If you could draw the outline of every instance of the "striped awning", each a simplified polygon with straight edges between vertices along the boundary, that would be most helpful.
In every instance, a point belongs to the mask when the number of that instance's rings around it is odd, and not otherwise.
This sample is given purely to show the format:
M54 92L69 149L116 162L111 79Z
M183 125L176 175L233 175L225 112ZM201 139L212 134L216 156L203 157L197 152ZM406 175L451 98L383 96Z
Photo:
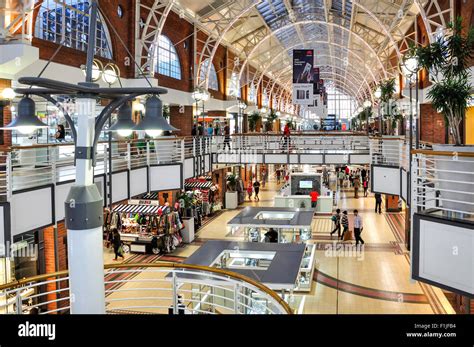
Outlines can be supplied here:
M196 189L194 188L203 189L210 189L213 185L213 183L208 181L204 182L198 181L193 181L189 182L185 182L185 190Z
M158 198L158 192L149 192L151 193L146 193L140 196L139 195L139 199L150 200L157 200Z
M119 204L113 208L113 212L128 213L152 214L157 214L157 213L160 208L165 210L165 206L143 205L137 205Z

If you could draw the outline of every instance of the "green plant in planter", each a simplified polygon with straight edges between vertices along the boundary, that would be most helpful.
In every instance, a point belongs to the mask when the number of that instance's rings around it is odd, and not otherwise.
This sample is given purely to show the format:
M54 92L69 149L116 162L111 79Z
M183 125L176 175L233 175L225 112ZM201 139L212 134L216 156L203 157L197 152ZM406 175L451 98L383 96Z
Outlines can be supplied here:
M273 124L278 117L275 111L272 109L267 117L267 120L265 124L265 131L268 132L273 130Z
M361 123L365 122L367 125L368 126L369 119L372 117L373 113L372 107L370 106L371 107L364 108L362 112L359 113L358 117Z
M384 120L390 120L392 129L396 127L398 121L403 118L395 104L393 98L394 94L396 90L395 86L396 82L394 78L379 82L379 86L381 93L380 99L381 105L381 114Z
M428 99L430 99L434 108L439 112L445 116L446 123L451 131L456 145L462 145L462 139L460 131L460 124L464 117L466 108L471 97L470 93L472 86L469 81L471 76L469 68L469 63L474 56L474 27L470 27L464 34L462 17L458 17L456 20L448 25L448 35L441 36L433 43L425 47L411 47L410 54L417 58L419 67L427 69L434 83L427 95Z
M251 132L255 132L258 121L262 118L259 112L257 111L255 111L251 113L248 119L249 125L249 129Z

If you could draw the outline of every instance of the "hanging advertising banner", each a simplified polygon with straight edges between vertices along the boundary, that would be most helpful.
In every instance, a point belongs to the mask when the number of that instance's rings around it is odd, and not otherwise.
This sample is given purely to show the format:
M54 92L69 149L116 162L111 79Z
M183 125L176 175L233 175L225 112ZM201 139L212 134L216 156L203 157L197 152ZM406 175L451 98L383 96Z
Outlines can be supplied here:
M314 89L313 82L313 78L314 50L293 50L293 103L296 105L313 105L313 93Z

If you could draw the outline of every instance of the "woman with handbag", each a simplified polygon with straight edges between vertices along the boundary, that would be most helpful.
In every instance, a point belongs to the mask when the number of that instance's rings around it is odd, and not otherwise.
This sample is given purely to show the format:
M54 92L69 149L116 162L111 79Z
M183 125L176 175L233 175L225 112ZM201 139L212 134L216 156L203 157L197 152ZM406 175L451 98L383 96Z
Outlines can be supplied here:
M117 229L113 229L113 244L115 256L114 260L117 261L119 256L120 257L124 260L123 249L120 235Z

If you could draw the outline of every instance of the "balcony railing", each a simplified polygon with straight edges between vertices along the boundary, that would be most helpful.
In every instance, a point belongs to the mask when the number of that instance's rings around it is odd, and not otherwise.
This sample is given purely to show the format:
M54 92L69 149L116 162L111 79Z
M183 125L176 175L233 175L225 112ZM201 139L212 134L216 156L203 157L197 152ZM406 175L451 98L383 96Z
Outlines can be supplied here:
M234 151L275 154L288 153L344 153L365 154L369 152L369 140L365 135L353 134L324 134L320 133L308 134L304 133L291 135L290 139L278 134L262 134L245 134L231 135L229 139L223 136L173 137L152 140L112 141L109 149L109 142L101 142L97 145L95 175L153 165L173 163L183 163L188 158L215 153L222 153L230 150ZM15 146L6 152L0 152L0 199L7 200L11 194L16 191L51 184L55 184L75 179L75 159L74 146L71 142L45 145L23 146Z
M413 150L412 173L412 195L411 199L413 206L416 206L419 212L434 213L441 216L474 221L474 153L458 152L440 152L429 150Z
M280 296L266 286L247 277L227 270L186 264L166 263L140 264L114 264L105 266L105 294L106 313L112 314L116 313L182 314L292 314L293 310ZM55 314L62 313L67 315L70 311L70 302L67 271L39 276L0 286L0 314Z

